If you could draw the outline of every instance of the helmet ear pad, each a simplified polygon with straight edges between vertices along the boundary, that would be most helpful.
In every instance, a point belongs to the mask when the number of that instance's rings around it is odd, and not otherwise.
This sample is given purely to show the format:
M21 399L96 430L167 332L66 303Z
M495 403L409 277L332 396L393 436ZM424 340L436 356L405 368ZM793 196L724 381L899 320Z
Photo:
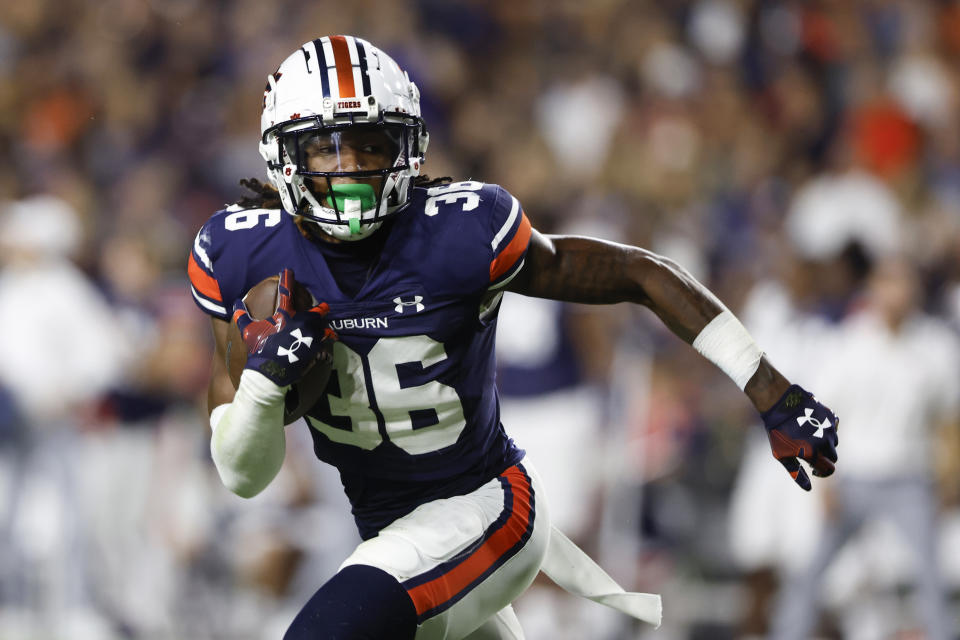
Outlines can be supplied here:
M293 172L287 167L283 167L280 161L279 144L275 133L270 133L259 143L259 150L261 155L267 163L267 177L277 190L284 210L295 215L300 207L300 199L297 195L288 174L285 178L284 173Z

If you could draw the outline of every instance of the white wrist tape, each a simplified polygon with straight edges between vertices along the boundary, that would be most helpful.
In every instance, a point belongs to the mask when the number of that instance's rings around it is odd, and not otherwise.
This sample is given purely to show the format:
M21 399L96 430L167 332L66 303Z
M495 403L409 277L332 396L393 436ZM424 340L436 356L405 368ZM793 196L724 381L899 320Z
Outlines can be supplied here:
M213 433L211 440L211 454L223 484L233 492L243 497L251 497L264 489L280 471L285 454L285 436L283 420L285 389L280 387L258 372L245 369L232 402L215 408L211 413L210 420Z
M700 353L723 371L743 390L758 368L763 354L741 322L729 310L725 309L705 326L693 341L692 346Z

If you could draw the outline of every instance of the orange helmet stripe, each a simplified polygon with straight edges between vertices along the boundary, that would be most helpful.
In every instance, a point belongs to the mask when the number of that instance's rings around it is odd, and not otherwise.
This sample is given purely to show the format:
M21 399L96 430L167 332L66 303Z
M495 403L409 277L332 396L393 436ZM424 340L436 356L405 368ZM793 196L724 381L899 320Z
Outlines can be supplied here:
M356 97L356 92L354 80L353 67L350 58L349 48L345 36L331 36L330 41L334 54L340 97Z

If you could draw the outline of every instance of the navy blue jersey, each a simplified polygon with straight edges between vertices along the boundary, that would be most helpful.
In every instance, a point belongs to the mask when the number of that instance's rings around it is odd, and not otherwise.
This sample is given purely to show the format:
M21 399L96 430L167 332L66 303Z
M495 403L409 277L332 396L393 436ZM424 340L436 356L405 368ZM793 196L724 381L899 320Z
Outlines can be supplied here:
M428 189L414 188L410 206L379 231L382 247L374 257L358 255L358 267L367 275L363 283L342 292L328 265L328 247L304 237L291 216L279 210L229 208L213 215L199 232L188 262L193 297L202 310L227 321L234 301L262 280L288 267L317 300L330 304L329 318L340 339L334 346L334 369L324 394L306 417L318 457L338 468L362 536L366 538L426 501L470 492L520 460L523 454L506 435L500 422L495 380L494 334L501 289L522 267L532 230L516 199L498 186L465 181ZM337 246L338 273L351 271L343 265L345 244Z

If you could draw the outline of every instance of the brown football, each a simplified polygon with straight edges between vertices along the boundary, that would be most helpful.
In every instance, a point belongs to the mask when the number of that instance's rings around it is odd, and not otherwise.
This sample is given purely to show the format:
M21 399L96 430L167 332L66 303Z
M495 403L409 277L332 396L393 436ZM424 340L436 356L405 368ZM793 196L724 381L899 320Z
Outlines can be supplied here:
M284 424L289 424L301 417L314 406L326 387L332 368L332 356L333 340L326 340L321 348L327 353L308 369L300 381L292 385L286 395ZM262 281L250 289L245 295L243 299L249 313L254 320L266 318L276 313L279 276L272 276ZM240 377L246 364L247 350L236 323L231 322L227 333L226 355L229 374L235 388L239 385ZM309 309L313 304L313 298L305 287L296 282L293 293L294 309L299 312Z

